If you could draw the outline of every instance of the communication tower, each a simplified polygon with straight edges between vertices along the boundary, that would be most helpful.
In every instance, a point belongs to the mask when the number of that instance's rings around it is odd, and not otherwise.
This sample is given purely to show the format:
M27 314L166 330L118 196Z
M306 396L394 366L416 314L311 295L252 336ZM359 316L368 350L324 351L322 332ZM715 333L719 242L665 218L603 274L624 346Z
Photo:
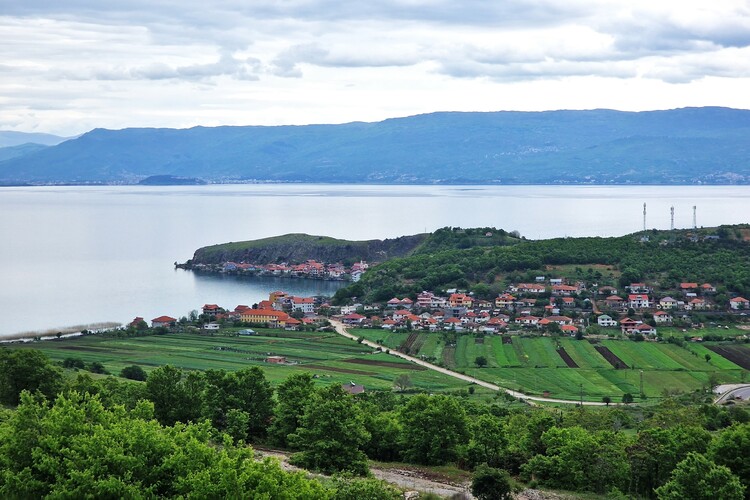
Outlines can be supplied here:
M693 209L693 228L694 230L697 229L697 225L696 210L697 207L694 204Z

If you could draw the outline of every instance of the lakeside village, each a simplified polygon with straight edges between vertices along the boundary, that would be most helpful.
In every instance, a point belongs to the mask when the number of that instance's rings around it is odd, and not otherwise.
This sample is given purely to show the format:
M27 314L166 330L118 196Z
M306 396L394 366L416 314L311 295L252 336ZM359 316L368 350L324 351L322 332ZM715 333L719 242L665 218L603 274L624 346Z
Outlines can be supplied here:
M195 310L189 319L184 317L179 323L189 322L206 331L215 331L225 326L266 327L292 330L324 328L328 326L327 318L333 317L352 327L403 331L420 330L425 331L488 334L521 333L564 334L580 338L586 335L616 336L618 332L635 340L657 340L659 326L701 328L707 315L729 322L744 321L750 312L750 301L741 296L728 299L711 284L683 282L675 289L657 291L647 283L632 283L621 293L614 287L564 279L539 276L531 283L513 283L492 301L475 298L472 294L450 289L442 296L426 290L420 293L414 299L394 297L385 303L357 303L341 306L332 306L326 297L297 297L280 291L272 292L268 299L252 306L240 305L230 310L215 304L204 304L200 315ZM152 328L173 328L179 321L169 316L152 319ZM129 326L147 327L143 318L136 318ZM698 341L704 340L701 335L692 335L689 340ZM250 328L238 334L255 334Z
M192 264L192 270L200 272L216 272L226 274L235 274L255 276L266 276L329 280L336 281L350 281L355 282L359 281L363 273L369 268L369 264L364 261L356 262L348 267L341 263L329 264L322 263L312 259L300 264L290 264L286 263L274 264L260 264L228 261L221 264Z

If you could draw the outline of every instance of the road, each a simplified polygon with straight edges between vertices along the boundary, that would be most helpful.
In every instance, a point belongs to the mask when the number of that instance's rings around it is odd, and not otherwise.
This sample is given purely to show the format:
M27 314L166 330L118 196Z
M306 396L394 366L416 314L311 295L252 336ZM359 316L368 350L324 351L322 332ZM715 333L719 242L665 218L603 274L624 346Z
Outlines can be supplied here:
M528 402L532 404L536 402L569 404L580 404L580 400L570 400L532 396L515 391L463 374L441 367L425 361L394 350L390 350L389 354L412 362L424 367L464 381L469 382L496 391L502 391L514 397ZM355 340L359 340L356 336L348 332L346 326L338 320L330 320L336 332L343 336ZM383 347L371 341L363 339L361 343L375 349ZM599 402L583 401L583 406L605 406L605 403Z
M745 400L750 399L750 384L734 384L716 387L722 392L715 401L715 404L721 404L729 400L737 398Z

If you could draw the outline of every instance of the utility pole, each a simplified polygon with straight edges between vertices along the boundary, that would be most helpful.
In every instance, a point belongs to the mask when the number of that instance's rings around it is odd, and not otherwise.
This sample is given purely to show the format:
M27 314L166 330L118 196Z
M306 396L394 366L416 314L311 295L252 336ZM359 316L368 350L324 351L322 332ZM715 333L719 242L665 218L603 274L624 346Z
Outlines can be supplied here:
M640 394L642 398L644 396L643 381L643 370L640 370Z
M582 383L579 384L580 388L580 404L582 408L583 406L583 388Z
M694 230L697 229L697 225L696 210L697 207L694 204L693 209L693 228Z
M674 206L671 206L670 209L671 215L670 230L673 231L674 229Z
M645 233L646 229L646 204L644 201L643 208L643 230Z

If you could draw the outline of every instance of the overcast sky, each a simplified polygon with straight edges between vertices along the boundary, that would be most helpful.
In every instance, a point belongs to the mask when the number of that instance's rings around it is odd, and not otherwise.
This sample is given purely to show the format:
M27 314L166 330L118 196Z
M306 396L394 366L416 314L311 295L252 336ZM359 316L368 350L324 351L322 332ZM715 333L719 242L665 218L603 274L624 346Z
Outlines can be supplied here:
M73 135L97 128L300 124L369 121L436 111L484 111L612 108L626 111L712 105L750 109L750 3L746 0L459 0L179 0L0 0L0 129Z

